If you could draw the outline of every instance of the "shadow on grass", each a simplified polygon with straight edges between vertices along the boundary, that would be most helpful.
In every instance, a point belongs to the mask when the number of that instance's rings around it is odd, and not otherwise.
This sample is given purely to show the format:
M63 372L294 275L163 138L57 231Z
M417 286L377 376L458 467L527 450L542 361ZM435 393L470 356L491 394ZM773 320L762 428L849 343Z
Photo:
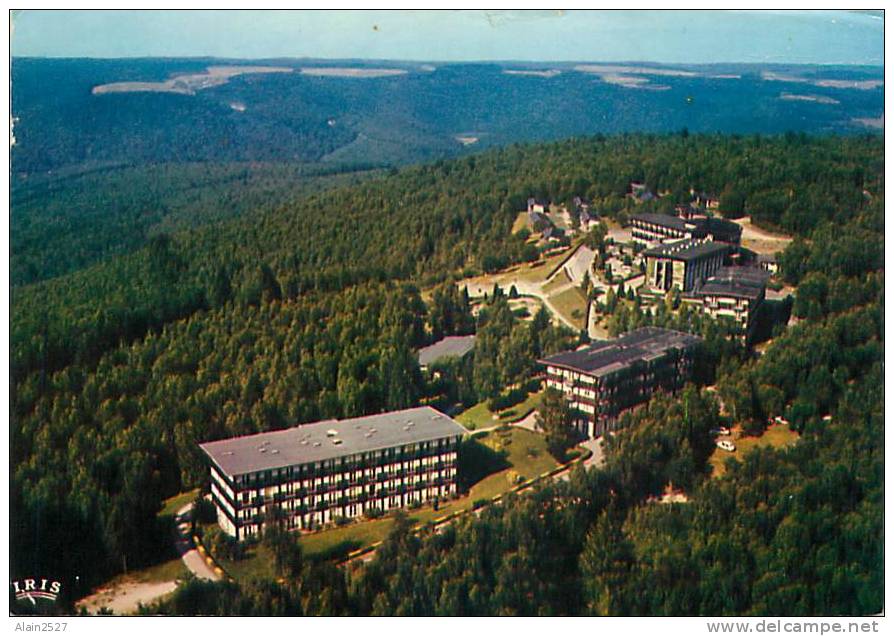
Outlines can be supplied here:
M308 554L306 558L312 561L320 562L343 559L351 552L358 549L364 545L361 541L354 539L346 539L319 552Z
M465 441L459 449L458 460L458 470L460 477L462 490L467 490L486 477L492 474L512 467L507 459L507 454L505 450L498 452L479 441L488 437L486 435Z

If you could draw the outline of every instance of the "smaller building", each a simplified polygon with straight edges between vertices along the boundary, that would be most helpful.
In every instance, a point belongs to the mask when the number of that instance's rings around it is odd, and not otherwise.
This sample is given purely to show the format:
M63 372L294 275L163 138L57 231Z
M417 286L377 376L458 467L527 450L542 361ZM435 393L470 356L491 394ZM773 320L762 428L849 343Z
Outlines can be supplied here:
M655 200L659 198L657 195L647 188L646 184L641 182L630 182L629 187L629 196L634 199L635 202L640 203Z
M437 361L452 358L460 358L464 357L473 350L476 337L475 335L466 335L464 336L449 336L445 337L431 345L422 348L418 351L417 356L421 369L426 369Z
M730 249L728 245L703 239L686 239L681 241L663 244L644 251L643 256L646 260L645 286L648 290L659 293L665 293L675 287L682 292L689 292L698 287L721 267Z
M580 211L585 211L589 212L590 208L590 201L580 196L575 196L572 200L572 204L575 211L582 212Z
M756 258L756 262L759 268L767 272L772 275L776 275L778 272L778 258L776 254L758 254Z
M758 309L765 297L769 274L761 269L750 267L722 267L696 291L695 296L700 300L704 312L714 318L727 317L733 321L747 334L751 332L755 324L754 319Z
M712 210L719 209L720 202L719 197L713 194L705 192L697 192L692 189L691 194L693 198L693 202L697 206L705 209Z
M532 197L528 199L527 204L527 211L529 214L536 213L540 214L544 214L548 211L549 207L549 202L544 200Z

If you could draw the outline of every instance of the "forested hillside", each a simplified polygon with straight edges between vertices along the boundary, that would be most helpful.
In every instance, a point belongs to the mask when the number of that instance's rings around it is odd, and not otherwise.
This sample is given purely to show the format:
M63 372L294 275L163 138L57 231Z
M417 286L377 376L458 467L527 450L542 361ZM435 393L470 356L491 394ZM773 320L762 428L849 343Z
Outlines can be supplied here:
M657 68L640 67L631 78L613 71L581 71L573 63L542 66L519 64L432 64L365 61L273 60L250 62L294 69L292 73L246 74L191 94L144 92L92 94L93 87L116 82L158 82L183 74L203 72L209 65L245 65L245 61L202 59L12 59L12 105L16 143L12 150L13 172L18 175L55 171L65 166L116 162L131 166L146 163L260 161L321 162L338 165L401 165L450 157L518 142L555 140L571 136L634 131L665 133L673 131L782 134L786 131L858 134L878 125L883 111L883 69L875 67L724 65ZM318 67L385 68L406 73L384 77L321 77L299 71ZM506 73L524 69L554 72L543 76ZM852 84L869 81L860 89Z
M499 268L524 258L523 240L509 235L514 216L531 194L567 201L581 192L590 197L603 214L615 215L633 209L625 193L630 180L643 180L652 188L686 196L690 187L717 192L759 223L804 235L823 221L845 222L880 191L882 158L877 137L833 139L694 136L607 137L537 146L520 146L454 161L407 169L385 180L354 187L329 190L247 218L173 234L158 233L144 249L49 281L12 290L12 372L19 381L35 371L52 372L74 361L93 364L104 351L199 309L218 307L231 300L253 303L270 294L293 298L308 289L335 290L357 281L415 278L428 285L451 273ZM872 258L853 236L845 238L861 258ZM672 205L677 196L671 195L656 206Z
M288 163L265 164L177 163L133 167L111 166L83 171L69 170L62 173L14 180L11 191L11 282L15 287L62 275L115 255L128 253L144 246L154 236L263 210L273 210L288 202L322 189L354 182L377 175L376 171L348 171L335 167Z
M450 276L498 268L528 258L522 238L509 233L516 214L531 194L565 202L582 193L607 217L628 214L627 183L640 179L657 191L709 190L765 226L783 228L800 236L783 255L784 276L800 286L794 309L805 321L780 338L757 360L724 353L717 368L717 389L742 421L759 428L780 405L794 404L803 441L790 451L761 451L719 479L708 479L706 433L720 417L713 397L695 388L637 413L610 449L608 466L460 523L443 535L412 537L401 524L370 566L355 575L314 562L282 584L264 582L254 586L191 584L158 611L178 613L458 613L463 614L650 613L863 613L881 609L881 459L881 396L878 390L882 344L883 141L878 137L752 137L635 135L522 146L406 169L357 185L335 187L230 220L154 235L144 247L56 278L14 289L12 300L12 509L12 572L49 571L94 582L149 553L159 534L154 519L163 498L204 481L194 444L223 436L415 404L426 395L411 349L434 338L431 325L446 324L459 333L468 320L442 320L446 312L468 315L467 299L457 298ZM468 392L477 399L521 378L537 355L571 345L574 335L549 326L544 316L521 324L498 298L483 313ZM670 480L689 486L693 504L665 508L643 503ZM439 286L427 304L419 289Z

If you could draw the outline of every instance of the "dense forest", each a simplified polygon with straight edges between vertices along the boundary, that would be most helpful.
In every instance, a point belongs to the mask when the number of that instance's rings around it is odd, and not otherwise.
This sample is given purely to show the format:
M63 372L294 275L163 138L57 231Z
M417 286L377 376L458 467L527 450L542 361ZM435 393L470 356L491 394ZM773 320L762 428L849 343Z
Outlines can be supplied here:
M760 450L712 480L706 461L711 442L707 432L721 421L715 394L693 385L676 398L659 398L627 418L623 432L609 444L607 466L494 507L439 534L414 534L401 522L369 566L350 572L308 560L279 583L190 583L155 611L168 613L441 614L624 614L863 613L881 610L882 427L883 147L881 138L735 137L682 135L599 137L503 150L403 170L356 185L333 187L235 218L154 234L144 246L61 276L14 289L12 300L12 510L12 572L48 571L94 583L151 554L160 534L154 520L163 498L205 481L195 442L323 418L369 413L441 398L471 404L529 376L537 355L570 347L578 336L550 326L545 314L528 323L514 317L502 297L492 298L475 322L452 277L501 267L530 257L509 228L528 195L563 201L582 193L609 217L629 213L628 182L641 179L660 192L682 193L692 188L716 192L764 226L783 228L799 236L782 257L783 276L799 286L792 312L801 320L756 358L724 339L714 323L688 316L648 318L709 336L710 364L698 384L714 383L727 409L752 430L766 425L766 416L784 411L803 436L789 451ZM480 334L471 368L455 369L456 386L436 387L420 374L413 350L439 336L474 329ZM646 503L670 481L687 489L693 503L667 506Z
M110 166L14 180L11 191L11 282L15 287L63 275L112 256L131 252L144 246L155 236L263 210L273 210L311 192L376 176L376 171L349 171L336 167L283 163L267 164L179 163L132 167Z
M11 153L15 174L34 174L80 164L196 162L321 162L337 165L353 164L402 165L451 157L518 142L546 141L596 133L614 134L630 131L666 133L688 128L692 132L781 134L789 130L819 133L859 134L868 130L860 120L880 118L884 107L882 85L865 90L831 85L816 80L880 81L884 76L881 67L746 65L715 65L657 68L657 75L639 74L646 87L624 86L604 79L605 74L583 73L567 63L547 66L561 73L546 77L505 73L530 65L483 63L425 65L387 61L255 60L249 63L294 68L292 73L248 74L231 78L227 83L187 94L143 92L92 94L93 87L111 82L157 82L182 74L204 72L208 66L246 64L237 60L191 59L59 59L13 58L11 68L15 145ZM374 78L317 77L299 72L300 67L333 66L398 68L406 74ZM767 80L763 73L771 72L781 79ZM783 98L787 93L808 99Z

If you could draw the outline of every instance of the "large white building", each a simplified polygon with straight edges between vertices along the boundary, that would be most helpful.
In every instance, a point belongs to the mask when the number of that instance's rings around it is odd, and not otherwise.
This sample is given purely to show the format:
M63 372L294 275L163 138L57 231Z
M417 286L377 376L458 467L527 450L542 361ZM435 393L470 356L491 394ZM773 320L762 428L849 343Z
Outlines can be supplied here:
M372 509L385 510L454 495L457 491L457 451L466 429L452 419L429 406L343 420L328 420L277 431L227 439L200 444L210 463L211 491L220 527L238 540L259 535L271 514L278 515L289 529L307 529L331 522L340 517L357 517Z

